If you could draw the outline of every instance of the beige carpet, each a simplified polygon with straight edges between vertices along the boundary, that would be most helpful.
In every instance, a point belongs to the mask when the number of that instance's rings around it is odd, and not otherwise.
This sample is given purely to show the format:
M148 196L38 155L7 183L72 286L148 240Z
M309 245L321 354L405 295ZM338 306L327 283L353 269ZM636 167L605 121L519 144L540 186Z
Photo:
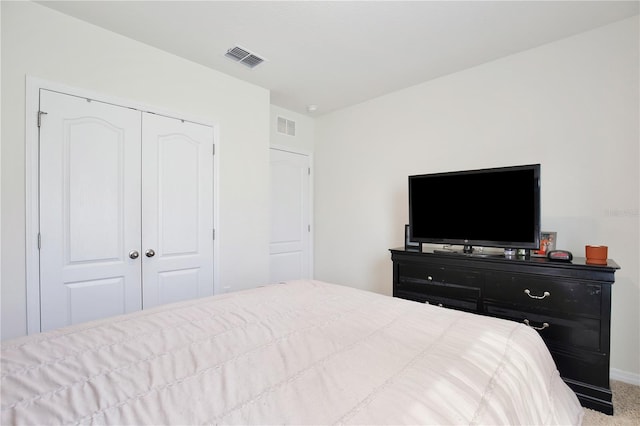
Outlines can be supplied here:
M614 415L610 416L604 414L590 409L586 409L583 421L583 425L587 426L596 425L626 425L640 426L640 387L618 381L610 381L613 395Z

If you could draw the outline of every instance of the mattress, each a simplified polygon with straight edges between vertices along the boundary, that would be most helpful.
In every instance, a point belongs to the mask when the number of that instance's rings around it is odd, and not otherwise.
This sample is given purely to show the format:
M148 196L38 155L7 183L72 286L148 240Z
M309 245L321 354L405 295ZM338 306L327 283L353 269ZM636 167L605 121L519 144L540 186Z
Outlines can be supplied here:
M1 424L298 424L536 424L581 424L583 411L574 393L562 381L549 353L537 332L522 324L394 298L343 286L311 280L299 280L184 302L15 339L2 344L1 367Z

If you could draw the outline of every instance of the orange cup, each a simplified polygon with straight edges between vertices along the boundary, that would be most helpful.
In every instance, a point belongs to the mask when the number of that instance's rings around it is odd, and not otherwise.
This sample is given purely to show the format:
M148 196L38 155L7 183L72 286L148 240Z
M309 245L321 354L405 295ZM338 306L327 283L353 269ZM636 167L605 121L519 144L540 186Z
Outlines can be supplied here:
M590 245L585 245L586 259L586 263L590 264L605 265L607 264L608 252L608 246Z

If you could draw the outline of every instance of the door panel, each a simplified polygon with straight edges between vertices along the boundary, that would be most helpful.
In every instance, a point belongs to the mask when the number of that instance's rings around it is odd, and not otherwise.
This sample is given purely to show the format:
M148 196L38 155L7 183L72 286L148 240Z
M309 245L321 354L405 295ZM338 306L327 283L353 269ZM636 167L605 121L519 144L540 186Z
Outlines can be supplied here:
M142 238L144 251L153 250L155 254L149 258L145 253L143 261L143 307L147 308L165 303L213 294L213 135L211 127L157 115L144 113L143 118L143 165L142 170L143 198L142 207L143 223Z
M121 232L123 199L122 176L124 165L123 138L124 129L115 127L101 118L83 118L67 119L65 125L64 157L68 160L64 171L66 183L64 197L67 211L65 227L68 232L66 251L68 263L109 261L122 259L123 247L123 233Z
M195 268L178 270L172 270L158 273L158 299L161 301L174 301L185 300L195 298L200 296L199 288L200 278L200 266Z
M202 184L199 180L199 142L186 135L168 135L158 137L158 164L157 175L152 178L157 179L159 214L160 225L158 229L160 233L158 243L161 244L160 251L165 257L198 253L199 228L198 220L199 188ZM206 160L212 160L210 154Z
M309 156L275 149L271 149L271 189L270 194L271 218L270 257L270 283L294 279L310 278L311 249L310 244L310 211Z
M42 245L40 250L41 294L41 327L43 331L79 322L101 318L105 316L134 311L141 308L140 259L131 259L127 254L133 250L140 250L140 130L140 112L41 89L41 110L46 112L40 131L40 229Z
M104 318L120 314L126 312L125 293L125 281L123 277L113 277L115 278L100 279L70 283L66 283L69 303L68 306L68 320L70 324L75 324L100 318Z

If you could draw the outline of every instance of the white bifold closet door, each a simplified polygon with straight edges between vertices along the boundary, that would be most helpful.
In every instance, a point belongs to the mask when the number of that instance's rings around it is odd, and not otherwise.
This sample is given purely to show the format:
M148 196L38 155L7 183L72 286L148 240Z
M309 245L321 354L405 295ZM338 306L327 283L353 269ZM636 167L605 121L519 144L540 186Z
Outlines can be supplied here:
M41 89L40 110L44 112L40 130L40 314L42 331L133 311L175 301L213 294L213 167L212 154L213 136L211 127Z

